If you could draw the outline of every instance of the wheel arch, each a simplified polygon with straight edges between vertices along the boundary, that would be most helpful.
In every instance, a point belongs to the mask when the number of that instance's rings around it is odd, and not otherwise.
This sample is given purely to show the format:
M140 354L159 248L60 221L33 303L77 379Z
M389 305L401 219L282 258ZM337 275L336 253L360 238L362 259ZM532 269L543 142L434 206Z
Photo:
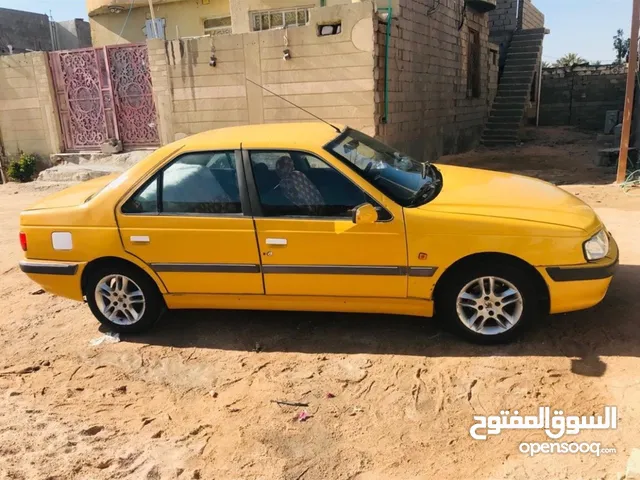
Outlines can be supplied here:
M468 255L458 260L446 268L446 269L436 282L433 297L437 307L437 300L447 282L460 271L471 266L491 262L505 263L522 269L528 272L535 283L536 287L542 295L542 310L547 313L550 311L550 294L548 286L543 277L537 269L529 263L522 259L516 256L499 252L482 252Z
M112 266L117 264L136 269L147 277L157 286L158 290L161 294L167 293L166 288L160 278L158 278L156 274L145 265L141 265L134 261L120 257L112 256L105 256L93 260L88 263L83 270L81 276L81 284L82 294L86 296L86 285L89 274L98 268L106 266Z

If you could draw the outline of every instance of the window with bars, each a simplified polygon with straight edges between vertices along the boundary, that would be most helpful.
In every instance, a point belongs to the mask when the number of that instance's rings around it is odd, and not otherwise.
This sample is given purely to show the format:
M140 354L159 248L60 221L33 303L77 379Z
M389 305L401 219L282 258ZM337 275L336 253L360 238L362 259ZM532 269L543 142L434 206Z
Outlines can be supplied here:
M303 26L307 24L309 20L309 7L300 8L272 11L259 11L251 13L252 25L253 31L257 31L297 26Z
M469 28L468 44L467 47L467 97L475 98L479 98L481 93L481 73L480 69L481 57L480 41L479 32Z
M224 35L232 33L231 20L230 15L225 17L218 17L205 19L203 22L204 32L205 34L214 35Z

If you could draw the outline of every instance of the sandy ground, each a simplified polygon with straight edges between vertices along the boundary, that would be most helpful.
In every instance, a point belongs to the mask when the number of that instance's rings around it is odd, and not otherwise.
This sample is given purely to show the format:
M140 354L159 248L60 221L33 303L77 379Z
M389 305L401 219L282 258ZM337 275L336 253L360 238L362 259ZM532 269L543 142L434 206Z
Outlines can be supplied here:
M41 184L0 185L0 479L179 479L388 480L469 478L488 479L617 479L624 474L631 449L640 447L640 294L640 198L627 196L611 183L611 174L593 166L592 135L556 130L539 130L538 140L513 149L485 150L448 158L444 162L520 172L555 181L593 205L621 245L621 266L604 303L588 311L542 319L523 340L508 346L481 347L468 344L439 330L433 321L405 317L332 314L194 311L169 313L152 334L123 338L120 343L90 346L89 341L102 335L87 306L43 293L15 266L22 255L17 240L19 210L61 186ZM618 451L608 455L539 455L531 458L517 451L520 442L546 441L543 432L509 431L480 442L469 436L473 415L494 414L505 408L531 414L544 405L578 415L601 414L605 404L618 406L619 423L617 431L583 432L569 440L594 441ZM273 399L308 403L308 407L279 406ZM303 409L311 417L302 423L295 418Z

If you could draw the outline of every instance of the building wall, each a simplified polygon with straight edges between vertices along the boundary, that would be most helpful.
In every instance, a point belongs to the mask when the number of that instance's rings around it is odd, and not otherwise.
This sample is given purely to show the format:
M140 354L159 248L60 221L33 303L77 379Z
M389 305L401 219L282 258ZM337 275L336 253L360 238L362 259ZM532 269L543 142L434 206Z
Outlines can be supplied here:
M200 36L204 34L203 21L209 17L230 16L229 0L210 0L209 4L204 5L201 0L184 0L168 3L154 4L154 10L156 18L165 18L165 39L177 39L176 26L181 37L187 37ZM98 47L122 43L142 43L147 40L144 32L146 20L151 18L147 2L146 5L133 8L127 21L128 9L116 14L112 13L105 13L90 16L91 34L94 46Z
M540 125L571 125L590 130L604 130L606 110L623 110L624 105L627 70L627 66L611 65L579 67L573 69L567 68L548 68L543 70L540 104Z
M65 50L90 47L92 45L91 40L90 28L89 23L81 19L76 19L60 22L55 22L56 30L56 48L59 50Z
M164 18L166 22L164 39L169 40L177 39L176 25L179 30L180 37L194 37L204 35L203 19L220 16L231 16L233 33L246 33L252 31L251 22L251 13L256 11L277 10L298 7L316 8L321 6L322 0L210 0L209 4L203 4L202 0L174 0L170 2L154 3L155 18ZM91 31L94 47L122 43L140 43L146 40L144 29L146 20L150 19L150 11L146 0L142 2L136 1L125 25L129 4L119 13L110 13L105 4L105 0L88 0L88 5L90 17ZM352 0L325 0L325 6L344 5L350 4ZM399 0L391 0L394 12L399 12ZM389 0L377 0L378 7L388 7ZM318 19L310 18L310 24L314 26Z
M245 124L299 121L316 121L313 117L246 80L251 80L330 122L343 123L374 133L374 30L373 5L368 1L313 10L312 16L320 22L338 19L342 22L342 34L319 37L315 25L292 28L286 31L286 47L283 29L168 42L153 40L148 41L153 84L162 142L166 143L190 134L221 127ZM283 48L289 49L292 59L284 61ZM216 67L209 66L212 50L216 58Z
M517 28L518 6L518 0L497 0L496 8L488 13L488 25L491 30L514 30Z
M462 3L456 0L442 0L435 11L430 11L428 5L408 0L401 0L401 16L393 19L389 49L389 107L386 124L381 122L384 112L384 52L386 24L380 22L377 35L376 104L377 135L390 144L421 160L433 160L442 155L468 150L478 144L496 92L498 66L494 64L492 51L498 47L489 43L488 15L479 13L469 8L463 14ZM470 28L476 30L480 38L480 98L469 98L467 90L467 46Z
M0 56L0 136L6 153L12 155L22 151L39 154L47 160L50 153L61 151L62 140L46 53L42 52L32 52L34 53Z
M522 29L530 29L543 28L545 24L545 18L541 11L534 6L531 0L520 0L519 25Z
M9 53L8 45L13 46L13 53L22 53L29 51L52 50L51 34L49 24L49 20L47 15L22 11L3 8L0 8L0 55Z
M231 5L232 24L234 33L244 33L252 31L251 22L251 12L259 11L284 9L294 7L307 7L312 8L321 7L322 0L234 0L229 2ZM379 7L388 7L390 2L395 13L399 12L399 0L377 0L373 2ZM325 0L323 5L328 6L342 5L352 3L352 0ZM313 12L310 15L310 24L314 24L318 19L313 17Z

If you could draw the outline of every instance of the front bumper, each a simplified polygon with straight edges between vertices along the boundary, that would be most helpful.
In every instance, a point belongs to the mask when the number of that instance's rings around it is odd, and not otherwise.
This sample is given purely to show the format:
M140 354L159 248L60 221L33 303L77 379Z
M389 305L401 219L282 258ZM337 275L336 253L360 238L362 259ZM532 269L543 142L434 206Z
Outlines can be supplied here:
M82 301L83 297L81 285L81 278L82 272L86 263L45 261L25 260L19 262L20 269L32 280L42 286L43 289L50 293L75 300Z
M617 244L611 235L610 238L610 247L608 255L600 260L577 266L566 266L546 267L547 273L551 279L557 282L577 281L588 280L599 280L612 277L616 269L619 262L619 252Z
M606 294L619 261L619 254L618 245L610 235L610 249L608 255L600 260L579 265L561 266L549 266L538 269L548 285L550 297L550 313L562 313L590 308L600 303Z

